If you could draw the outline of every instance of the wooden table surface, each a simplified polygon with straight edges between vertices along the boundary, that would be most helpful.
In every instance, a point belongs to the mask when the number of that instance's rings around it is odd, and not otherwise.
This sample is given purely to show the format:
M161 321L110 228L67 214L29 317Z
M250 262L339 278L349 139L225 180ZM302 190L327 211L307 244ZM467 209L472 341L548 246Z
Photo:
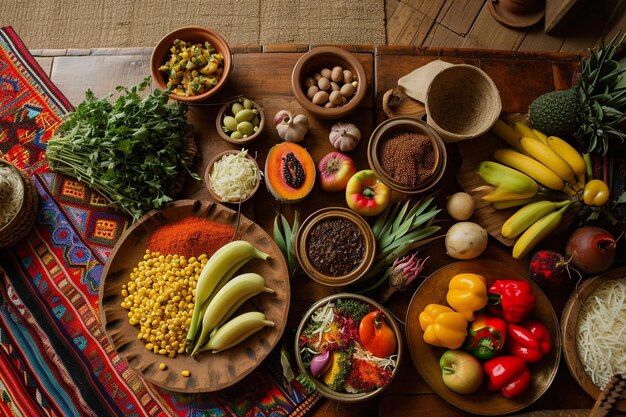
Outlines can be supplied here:
M382 93L396 86L398 78L435 59L441 59L454 63L467 63L478 66L490 75L501 92L504 112L525 112L533 98L545 92L568 87L580 57L572 55L474 50L422 50L409 47L390 47L347 46L363 64L368 74L368 97L359 109L346 119L358 124L365 138L351 154L360 170L368 168L365 152L368 138L374 127L386 118L381 108ZM81 101L88 87L98 96L111 92L118 85L130 85L138 82L149 74L150 48L132 49L58 50L40 50L32 51L51 78L74 105ZM269 119L280 109L302 112L292 94L290 84L291 69L308 45L279 45L263 47L234 47L234 70L227 86L214 101L221 102L242 93L260 103ZM424 383L406 354L398 376L387 390L377 398L364 403L347 405L322 399L311 412L310 416L411 416L415 415L456 416L468 415L445 402ZM252 201L244 204L243 212L271 233L274 216L279 210L290 218L297 209L303 219L315 210L327 206L345 206L343 193L324 193L317 185L311 195L299 204L280 206L262 186ZM561 361L557 376L548 392L526 411L557 409L590 409L594 402L571 377L565 363ZM192 105L189 113L200 143L201 155L194 168L201 175L212 155L234 146L220 139L215 129L215 119L219 105ZM296 327L302 313L317 299L340 290L324 287L305 277L296 277L292 283L292 300L287 329ZM316 162L333 148L327 139L332 121L321 121L310 118L310 130L302 145L308 149ZM459 189L455 176L460 164L457 145L448 145L449 164L437 196L440 208L446 195ZM269 125L259 140L248 147L263 167L269 147L280 141L274 128ZM423 272L428 274L453 261L445 254L444 241L440 239L423 253L430 257ZM510 250L491 238L488 248L481 258L494 259L526 266L526 261L514 261L510 255ZM389 309L403 321L411 294L398 294L389 302ZM210 197L202 183L188 181L182 196L205 199ZM548 293L559 316L571 288ZM444 230L454 223L442 213L440 223Z

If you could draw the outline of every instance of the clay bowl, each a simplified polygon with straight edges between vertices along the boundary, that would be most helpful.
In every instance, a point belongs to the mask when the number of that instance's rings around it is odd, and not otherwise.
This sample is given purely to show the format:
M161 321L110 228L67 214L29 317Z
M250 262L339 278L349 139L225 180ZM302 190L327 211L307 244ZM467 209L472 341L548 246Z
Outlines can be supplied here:
M348 209L339 207L327 207L319 210L310 215L302 224L296 237L295 248L297 258L305 273L314 280L324 285L335 287L340 286L345 286L357 282L367 271L373 262L375 253L376 245L375 238L369 224L360 216L354 212ZM322 272L315 266L315 262L309 255L309 248L311 232L315 230L318 225L328 220L337 220L342 219L347 220L355 224L364 238L365 249L363 258L356 268L348 273L340 276L335 276Z
M204 178L207 189L211 196L217 201L223 203L242 203L252 198L258 189L260 182L260 178L257 177L256 184L249 194L242 200L234 199L225 199L215 192L211 184L210 177L214 164L222 159L226 155L232 155L237 154L242 151L236 150L227 150L216 155L209 163L206 168ZM247 154L246 156L253 164L256 170L259 171L259 167L257 162L251 155Z
M172 99L185 102L199 102L207 99L214 95L226 84L232 69L232 58L229 46L222 36L214 30L201 27L190 26L178 29L164 36L158 43L154 49L151 56L150 64L152 80L160 90L167 90L167 77L165 73L160 71L159 67L165 63L170 57L170 49L176 39L194 43L201 43L203 46L206 40L223 56L223 73L217 84L212 88L204 93L192 96L182 96L174 94L169 94Z
M225 116L232 115L231 108L234 103L238 102L238 99L225 104L221 107L216 118L216 129L220 137L226 141L238 145L242 145L250 143L256 140L261 134L265 127L266 118L262 108L259 104L251 100L253 104L253 109L257 109L260 120L257 131L245 138L239 139L234 139L230 137L230 134L225 132L223 128L223 120Z
M564 358L571 374L582 388L592 397L596 400L603 390L596 386L590 377L587 373L578 353L577 338L578 320L583 306L592 294L602 286L606 281L610 280L619 279L626 280L626 267L620 267L608 271L598 276L586 280L579 286L574 291L564 308L561 318L561 323L563 344ZM614 408L622 412L626 412L626 398L622 397L616 404Z
M311 380L317 388L321 396L338 402L351 403L365 401L379 395L393 380L398 372L403 355L403 351L402 334L396 322L390 312L377 302L367 297L361 295L349 293L339 293L324 298L316 302L303 316L296 332L295 341L295 351L296 361L300 372ZM356 393L338 392L331 389L323 382L312 376L307 366L305 366L300 350L299 340L315 311L338 299L360 301L370 305L370 311L379 310L383 313L386 322L392 329L396 337L396 365L389 381L386 385L373 391L362 393Z
M531 405L547 391L556 376L561 354L561 339L558 319L550 301L540 288L527 277L527 272L510 265L490 260L471 260L451 263L430 275L420 286L411 300L406 317L406 334L408 349L416 369L428 385L444 400L463 411L484 415L500 415L514 412ZM534 311L529 315L532 319L542 322L548 330L551 336L552 347L550 353L537 362L528 366L531 373L531 384L522 395L512 399L504 397L501 393L488 390L485 383L474 393L465 395L454 392L443 383L439 361L440 357L447 349L432 346L423 341L423 332L419 323L419 315L430 303L447 305L446 296L450 279L458 273L475 273L485 276L488 288L496 279L510 279L529 282L537 299Z
M297 62L293 69L291 81L293 93L298 103L315 117L320 119L331 120L342 118L352 113L361 103L366 96L367 88L367 75L362 65L355 56L341 48L328 46L315 48L304 54ZM355 93L346 104L338 107L328 108L314 104L306 95L307 90L304 84L304 80L309 77L325 68L331 69L336 66L340 66L345 70L350 70L358 82Z
M371 168L376 174L380 180L393 190L409 195L414 195L428 191L436 185L444 174L447 162L447 153L444 142L438 134L429 126L420 120L408 117L399 117L386 120L378 125L371 135L368 145L368 161ZM386 172L381 163L380 154L381 143L390 136L403 132L408 132L423 135L429 138L432 144L435 160L431 174L426 180L413 187L399 181Z

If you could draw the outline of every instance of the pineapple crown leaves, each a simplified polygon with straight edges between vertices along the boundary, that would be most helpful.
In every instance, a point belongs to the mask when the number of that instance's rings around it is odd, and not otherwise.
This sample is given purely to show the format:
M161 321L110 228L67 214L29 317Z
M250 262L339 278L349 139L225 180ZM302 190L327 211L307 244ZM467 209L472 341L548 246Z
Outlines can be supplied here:
M602 44L598 49L589 49L589 56L581 61L581 70L575 88L582 106L578 135L587 139L589 144L589 151L604 154L608 151L610 143L619 141L623 143L626 138L626 133L621 131L626 123L626 116L623 111L626 106L626 85L620 82L621 78L626 76L626 65L622 65L614 59L615 52L622 44L626 36L617 33L607 45Z

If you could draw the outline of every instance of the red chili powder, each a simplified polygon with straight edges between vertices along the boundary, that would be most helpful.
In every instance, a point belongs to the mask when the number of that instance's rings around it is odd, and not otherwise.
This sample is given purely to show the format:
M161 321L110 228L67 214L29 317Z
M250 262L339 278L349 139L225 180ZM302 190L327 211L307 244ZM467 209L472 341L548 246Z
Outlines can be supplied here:
M166 255L176 255L188 257L197 257L204 254L210 257L221 247L233 239L234 229L232 226L215 222L195 216L187 216L175 222L161 226L149 237L147 244L147 249Z

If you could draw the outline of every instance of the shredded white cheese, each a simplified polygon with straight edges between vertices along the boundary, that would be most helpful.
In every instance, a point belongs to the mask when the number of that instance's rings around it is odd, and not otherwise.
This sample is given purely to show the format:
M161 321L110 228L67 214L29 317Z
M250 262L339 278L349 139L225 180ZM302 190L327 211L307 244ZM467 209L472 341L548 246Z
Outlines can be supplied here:
M19 176L9 165L0 164L0 228L4 227L7 224L16 216L20 208L23 198L24 188Z
M215 193L223 200L234 202L242 201L250 195L257 183L261 178L261 172L252 161L247 158L247 150L243 149L239 153L224 155L220 160L213 164L209 176L210 185Z
M578 354L587 374L598 389L603 389L613 375L618 374L626 375L626 276L622 278L608 281L602 284L583 304L577 322L577 344Z

